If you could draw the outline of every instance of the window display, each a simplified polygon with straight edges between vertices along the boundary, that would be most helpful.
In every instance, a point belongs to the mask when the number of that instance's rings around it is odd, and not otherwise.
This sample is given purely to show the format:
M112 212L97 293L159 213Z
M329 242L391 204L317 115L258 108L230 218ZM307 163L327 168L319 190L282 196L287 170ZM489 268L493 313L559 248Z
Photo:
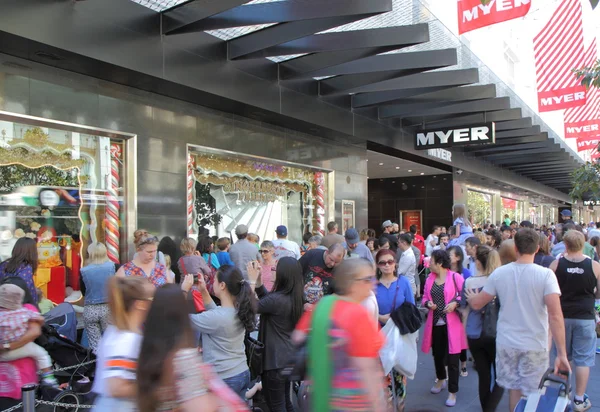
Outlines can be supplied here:
M218 153L203 152L193 149L189 154L187 196L188 220L188 231L190 235L205 234L220 236L229 236L240 223L248 225L250 232L258 235L261 240L274 238L276 226L287 225L290 240L301 242L303 233L308 231L324 234L326 225L325 210L327 187L326 173L301 167L267 162L262 159L235 157Z
M36 276L36 285L44 291L51 300L62 302L66 284L79 290L79 270L89 244L93 242L105 242L110 260L118 263L124 252L122 237L122 210L123 186L120 178L123 168L123 151L122 142L112 140L108 137L91 135L56 129L46 128L11 122L0 121L0 221L0 256L2 260L10 257L13 245L19 237L30 237L38 242L39 267Z

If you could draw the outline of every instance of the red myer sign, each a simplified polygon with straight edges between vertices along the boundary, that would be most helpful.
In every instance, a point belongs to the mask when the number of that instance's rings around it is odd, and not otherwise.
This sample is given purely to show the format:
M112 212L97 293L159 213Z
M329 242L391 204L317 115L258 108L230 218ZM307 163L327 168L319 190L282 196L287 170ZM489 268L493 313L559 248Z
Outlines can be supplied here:
M529 12L531 5L531 0L490 0L487 4L483 4L482 0L458 0L458 21L459 35L476 29L517 18L525 16Z
M600 143L600 136L595 136L597 137L579 138L577 140L577 151L580 152L597 148L599 143Z
M554 111L559 110L582 106L586 103L586 90L584 86L577 86L544 92L538 92L538 97L539 111L542 112Z
M565 138L581 138L595 136L600 136L600 119L593 119L595 120L581 121L582 122L565 123Z

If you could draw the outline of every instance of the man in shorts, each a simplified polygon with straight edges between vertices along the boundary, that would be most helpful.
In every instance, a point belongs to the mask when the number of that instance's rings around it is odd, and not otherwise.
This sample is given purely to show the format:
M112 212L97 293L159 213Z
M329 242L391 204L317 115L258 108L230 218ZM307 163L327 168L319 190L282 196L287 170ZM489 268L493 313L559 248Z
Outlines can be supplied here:
M483 290L479 294L472 290L465 291L470 307L475 310L481 309L496 296L501 304L497 328L496 353L497 383L510 391L510 410L513 411L522 396L526 396L536 391L541 379L549 366L549 327L557 350L557 355L554 365L554 372L571 371L566 352L564 321L560 301L560 290L555 274L550 270L534 264L534 256L538 250L539 235L534 229L524 228L518 231L514 239L518 260L496 269L491 275Z

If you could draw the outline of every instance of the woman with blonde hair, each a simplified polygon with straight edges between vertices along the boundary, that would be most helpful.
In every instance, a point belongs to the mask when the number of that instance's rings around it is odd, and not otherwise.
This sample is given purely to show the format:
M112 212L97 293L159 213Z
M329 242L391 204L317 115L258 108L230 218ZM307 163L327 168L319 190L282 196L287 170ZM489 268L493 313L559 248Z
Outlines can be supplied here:
M496 352L495 336L488 336L484 335L483 327L484 311L495 309L491 306L499 303L494 301L482 309L474 310L469 307L463 292L463 296L461 300L461 306L466 309L464 316L469 348L474 360L479 379L479 396L481 407L484 412L495 410L502 397L504 390L495 382L491 381L492 373L496 376L495 358ZM474 290L478 291L482 290L493 271L501 266L499 253L494 249L485 245L477 247L476 258L477 275L466 279L463 291Z
M134 234L134 243L137 251L132 261L125 264L117 271L116 277L130 277L128 276L143 277L149 279L155 287L159 287L169 282L165 265L157 260L157 250L159 241L157 237L149 234L146 230L137 230Z
M95 378L92 390L97 396L94 410L98 412L131 412L136 410L137 382L137 361L142 341L142 328L152 301L155 289L147 279L142 277L130 277L126 278L112 277L109 282L108 295L108 301L111 317L111 322L103 336L98 347Z
M514 240L512 239L507 239L502 242L498 250L499 255L502 266L516 261L517 257Z
M95 351L102 335L108 326L109 309L107 304L108 300L107 289L107 284L111 277L115 275L115 264L107 257L107 250L104 244L96 242L88 245L88 258L85 265L81 270L80 274L81 278L80 284L81 292L85 298L84 303L83 317L87 334L90 349Z

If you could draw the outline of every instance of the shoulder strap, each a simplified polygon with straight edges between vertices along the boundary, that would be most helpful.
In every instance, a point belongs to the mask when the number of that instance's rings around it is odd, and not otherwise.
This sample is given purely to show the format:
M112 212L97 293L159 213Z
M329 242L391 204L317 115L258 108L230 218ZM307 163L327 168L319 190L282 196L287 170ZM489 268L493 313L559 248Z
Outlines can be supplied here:
M456 301L459 296L459 293L455 277L456 273L455 272L451 272L452 274L452 278L455 288L455 299Z
M180 263L184 273L184 275L187 275L188 274L186 269L184 263L183 257L182 256L179 260L179 264Z
M329 343L329 331L331 323L331 317L330 315L335 303L339 299L334 295L330 295L322 298L315 308L315 312L313 315L311 331L308 342L309 358L309 369L313 382L314 395L312 398L312 412L327 412L330 410L329 405L329 398L331 391L331 381L333 374L333 366L331 362Z
M399 288L399 284L400 274L397 278L396 283L396 288L392 305L391 312L393 312L396 307L396 300Z

